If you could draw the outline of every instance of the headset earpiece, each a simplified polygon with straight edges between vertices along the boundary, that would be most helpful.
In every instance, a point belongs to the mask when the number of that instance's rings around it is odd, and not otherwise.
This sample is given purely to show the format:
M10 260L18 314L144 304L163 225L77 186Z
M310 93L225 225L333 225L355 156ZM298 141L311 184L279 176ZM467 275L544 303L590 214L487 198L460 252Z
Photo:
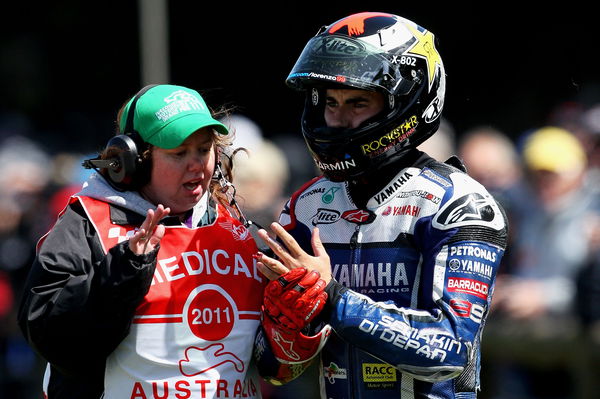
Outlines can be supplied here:
M141 89L134 97L128 110L126 117L126 123L122 134L112 137L107 144L105 151L109 156L106 160L98 158L85 160L82 165L87 168L96 170L105 168L107 173L103 175L109 184L117 190L124 191L146 184L145 180L149 179L149 171L140 170L143 162L141 156L147 145L134 128L134 120L136 104L139 98L150 89L157 85L148 85ZM140 179L145 181L136 181Z
M123 190L130 186L139 164L142 160L138 152L138 148L134 140L129 135L121 134L110 139L107 145L107 149L111 154L114 150L114 157L111 157L111 161L117 165L107 169L109 179Z

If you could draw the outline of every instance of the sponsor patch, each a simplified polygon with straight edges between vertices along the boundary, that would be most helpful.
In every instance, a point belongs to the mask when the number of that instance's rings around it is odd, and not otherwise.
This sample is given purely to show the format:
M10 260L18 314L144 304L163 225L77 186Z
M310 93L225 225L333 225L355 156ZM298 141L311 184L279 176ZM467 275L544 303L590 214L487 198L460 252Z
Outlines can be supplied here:
M398 194L397 198L406 198L414 196L415 197L419 197L430 201L434 203L434 204L438 204L441 202L441 198L433 194L423 190L411 190L413 191L402 192Z
M405 293L410 292L409 283L414 277L407 273L412 270L407 270L405 264L399 261L395 264L379 262L377 263L365 263L348 265L336 263L332 265L332 275L339 283L347 287L351 287L358 292L367 294L388 292Z
M412 205L404 205L402 206L387 206L382 213L383 216L409 216L418 217L422 208Z
M469 318L473 321L479 324L482 322L485 312L485 307L481 305L476 303L472 303L466 300L462 299L451 299L449 304L454 314L459 317L465 318Z
M340 216L349 222L356 224L367 224L371 223L375 220L376 216L374 212L358 209L346 211Z
M484 262L475 260L465 259L458 259L454 258L449 260L448 265L451 272L461 273L483 277L489 280L493 277L494 271L493 266Z
M321 187L322 188L316 188L306 192L299 196L301 197L297 198L300 200L312 195L317 194L322 194L325 192L325 188Z
M394 389L397 381L397 376L396 369L388 363L362 363L362 376L366 389Z
M362 363L362 369L363 381L368 382L383 382L388 381L388 382L397 380L396 369L389 364L385 363Z
M414 176L408 171L404 171L399 174L394 180L379 192L376 194L368 201L367 206L369 208L374 208L381 205L391 199L395 197L396 193Z
M447 229L459 227L467 225L481 225L496 229L502 228L503 224L499 222L501 218L499 211L495 202L491 196L484 196L478 193L470 193L454 200L445 205L436 216L433 221L434 227L443 229Z
M336 379L347 379L347 370L344 368L339 368L337 364L332 362L331 362L329 366L325 366L323 370L324 370L324 374L327 379L328 379L329 383L334 384Z
M329 204L333 201L335 197L335 193L341 189L338 187L332 187L328 190L322 195L321 199L323 203Z
M329 224L337 222L340 218L340 212L335 210L323 208L319 208L316 213L312 218L312 222L313 226L320 224Z
M421 175L431 181L443 187L447 188L451 186L451 182L446 179L440 175L436 173L430 169L423 169Z
M480 281L475 280L466 278L455 278L451 277L448 278L447 287L448 291L453 292L457 292L464 293L478 297L483 299L487 299L489 289L489 285Z

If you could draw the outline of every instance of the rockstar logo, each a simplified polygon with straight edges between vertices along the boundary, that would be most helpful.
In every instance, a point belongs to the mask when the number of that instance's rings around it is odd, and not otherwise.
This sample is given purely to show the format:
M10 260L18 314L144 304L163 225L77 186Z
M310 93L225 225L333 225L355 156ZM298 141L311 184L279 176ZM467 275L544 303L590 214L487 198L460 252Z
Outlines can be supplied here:
M441 58L434 44L434 35L429 31L422 32L418 29L411 26L407 25L417 40L407 52L419 57L425 59L427 65L429 88L430 92L435 76L442 67L442 63Z

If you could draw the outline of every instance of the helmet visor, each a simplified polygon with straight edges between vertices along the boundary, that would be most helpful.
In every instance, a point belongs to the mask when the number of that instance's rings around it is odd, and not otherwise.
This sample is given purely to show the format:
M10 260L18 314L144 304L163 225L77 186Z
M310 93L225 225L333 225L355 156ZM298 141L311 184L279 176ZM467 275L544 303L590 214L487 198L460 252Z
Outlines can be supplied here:
M292 88L304 90L308 87L319 85L342 85L369 90L383 90L393 95L403 95L408 93L413 86L413 82L405 79L401 76L400 69L395 56L362 40L346 36L332 34L316 36L308 42L285 82Z

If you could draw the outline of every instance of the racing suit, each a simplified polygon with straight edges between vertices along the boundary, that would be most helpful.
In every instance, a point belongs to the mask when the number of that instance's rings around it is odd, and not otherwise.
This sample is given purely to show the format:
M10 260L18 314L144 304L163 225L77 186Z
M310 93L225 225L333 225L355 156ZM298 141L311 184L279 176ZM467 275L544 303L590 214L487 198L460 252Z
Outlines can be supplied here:
M64 398L229 397L260 398L260 387L254 365L251 361L255 331L259 325L262 296L250 294L262 291L267 279L260 276L252 256L256 251L256 246L248 230L222 206L209 203L207 195L194 209L184 226L177 216L164 218L165 232L158 249L144 255L135 255L129 249L127 240L144 220L146 209L155 208L133 192L115 193L100 179L92 179L89 186L73 198L50 233L41 240L19 313L20 326L32 347L49 362L44 380L44 393L48 399Z
M348 183L331 181L323 177L312 180L293 195L280 217L280 222L307 252L311 252L311 230L318 226L321 239L331 259L333 280L326 288L329 298L319 322L310 327L317 331L326 323L335 329L321 353L321 396L328 398L474 398L479 388L480 342L485 319L489 310L495 278L507 241L506 218L503 211L485 188L467 175L459 162L454 166L436 161L420 152L416 161L403 168L379 191L368 199L364 207L357 207L350 196Z

